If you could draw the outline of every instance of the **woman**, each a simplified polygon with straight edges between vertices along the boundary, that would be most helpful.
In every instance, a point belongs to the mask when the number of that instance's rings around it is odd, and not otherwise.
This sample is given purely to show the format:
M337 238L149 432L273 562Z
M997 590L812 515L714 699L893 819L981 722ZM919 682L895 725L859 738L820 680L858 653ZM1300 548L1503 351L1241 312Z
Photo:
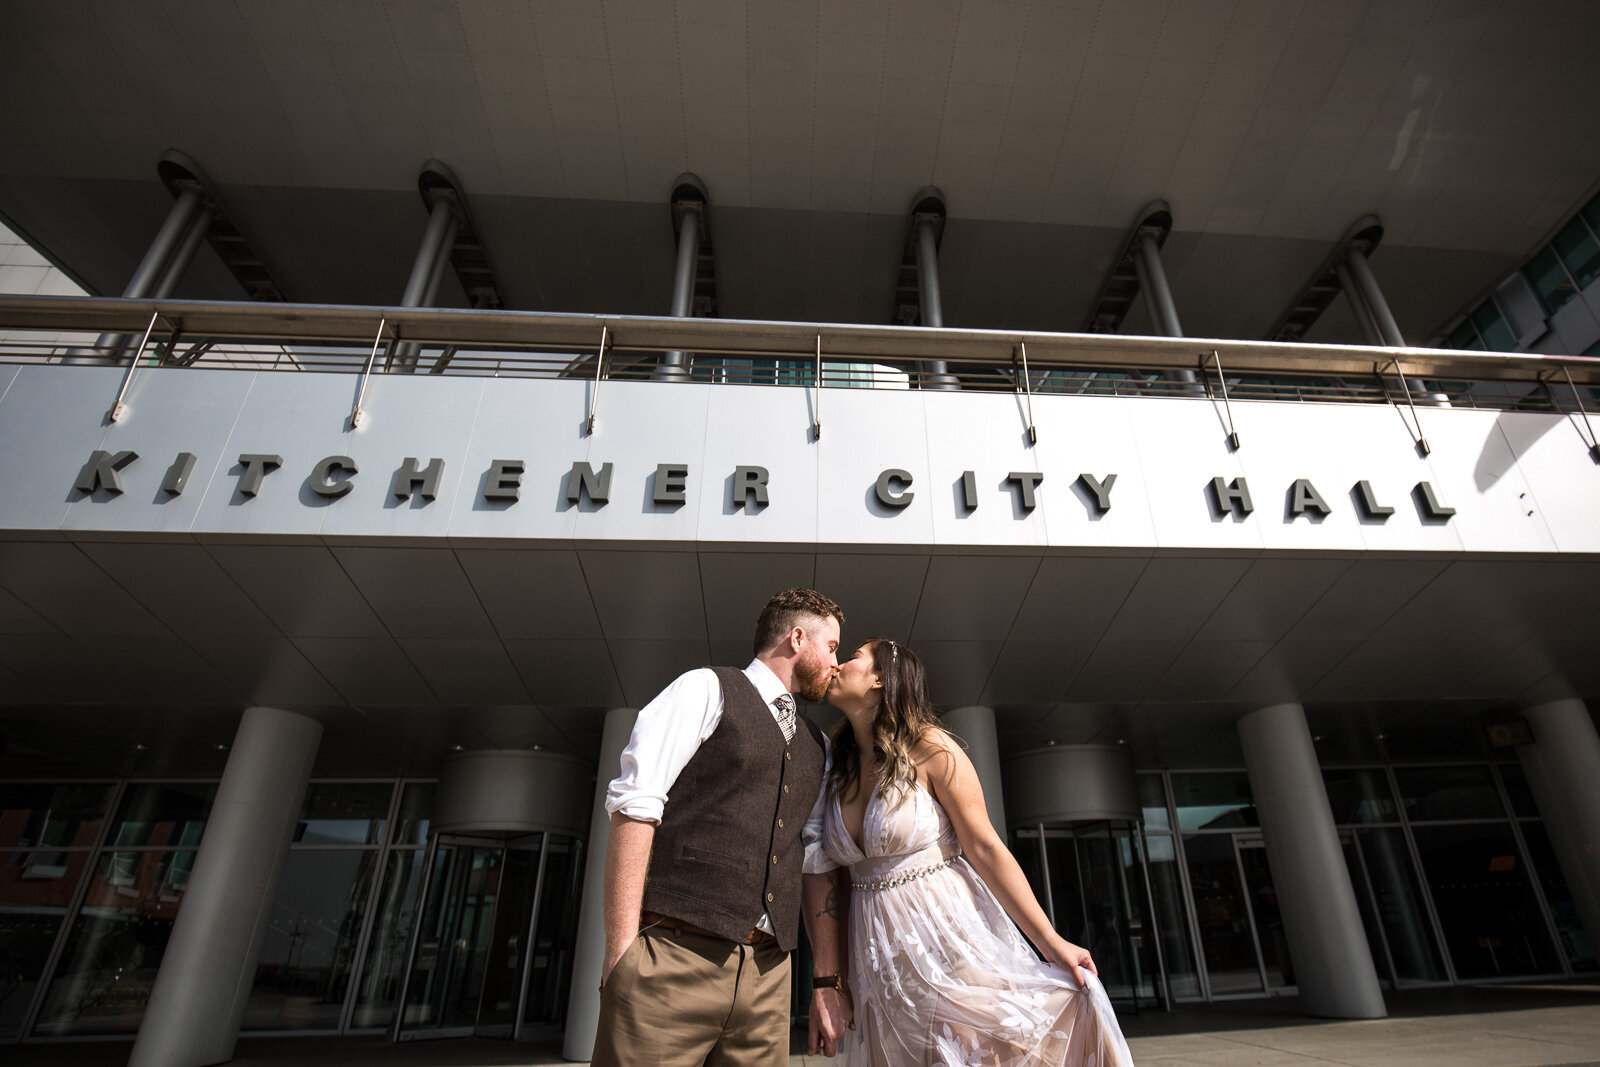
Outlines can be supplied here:
M844 865L850 868L848 985L854 1000L855 1028L839 1045L848 1062L883 1067L930 1064L1029 1067L1036 1065L1128 1066L1132 1060L1088 951L1056 935L1016 862L989 822L976 772L960 745L934 719L922 664L912 651L886 638L871 638L840 666L826 698L846 716L832 736L832 759L820 814L808 826L806 872L819 873ZM1020 927L1049 962L1041 962L1016 928Z

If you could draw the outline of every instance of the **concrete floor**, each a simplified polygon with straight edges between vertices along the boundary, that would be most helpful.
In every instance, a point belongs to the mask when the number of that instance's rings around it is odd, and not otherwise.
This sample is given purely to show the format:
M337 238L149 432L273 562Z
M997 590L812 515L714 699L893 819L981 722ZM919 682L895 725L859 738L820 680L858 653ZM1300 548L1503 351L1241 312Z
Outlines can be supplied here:
M1127 1015L1122 1020L1136 1062L1142 1067L1204 1065L1287 1067L1336 1064L1375 1067L1534 1067L1545 1065L1600 1067L1600 986L1595 981L1479 986L1405 992L1388 996L1390 1018L1373 1021L1315 1021L1299 1014L1296 998L1238 1001ZM232 1063L238 1067L339 1067L346 1065L427 1065L433 1067L562 1064L559 1039L526 1043L473 1039L394 1044L372 1037L326 1038L242 1038ZM130 1045L125 1041L9 1045L0 1057L9 1067L103 1067L125 1063ZM796 1053L790 1067L821 1067L831 1061ZM798 1035L797 1053L803 1053L804 1033Z

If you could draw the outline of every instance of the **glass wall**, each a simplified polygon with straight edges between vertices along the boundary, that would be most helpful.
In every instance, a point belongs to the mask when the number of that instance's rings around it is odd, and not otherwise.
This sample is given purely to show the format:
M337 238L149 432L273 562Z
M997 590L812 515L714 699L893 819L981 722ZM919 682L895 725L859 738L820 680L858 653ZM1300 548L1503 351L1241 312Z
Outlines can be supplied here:
M0 783L0 1038L128 1035L136 1032L184 895L216 789L215 781ZM315 782L310 785L274 905L244 1020L246 1031L332 1031L380 1029L391 1020L412 923L433 790L432 782Z
M1595 971L1595 951L1585 933L1518 764L1433 765L1325 768L1324 779L1369 947L1382 984L1389 988ZM1151 892L1173 995L1177 1000L1259 996L1294 988L1294 972L1246 773L1240 770L1143 773L1139 779L1148 848ZM1198 968L1186 950L1198 945Z

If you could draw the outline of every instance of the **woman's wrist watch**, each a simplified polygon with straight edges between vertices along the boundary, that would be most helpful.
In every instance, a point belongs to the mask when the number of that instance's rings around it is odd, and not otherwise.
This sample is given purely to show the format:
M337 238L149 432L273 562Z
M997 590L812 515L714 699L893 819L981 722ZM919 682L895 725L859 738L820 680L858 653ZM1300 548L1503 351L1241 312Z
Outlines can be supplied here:
M836 973L827 975L813 975L812 980L812 989L842 989L843 985L840 975Z

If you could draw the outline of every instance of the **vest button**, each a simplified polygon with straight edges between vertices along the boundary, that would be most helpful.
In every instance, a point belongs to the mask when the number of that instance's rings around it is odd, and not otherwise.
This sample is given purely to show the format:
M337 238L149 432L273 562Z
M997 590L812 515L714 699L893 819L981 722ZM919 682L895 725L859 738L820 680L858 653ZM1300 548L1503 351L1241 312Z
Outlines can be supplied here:
M775 898L773 893L767 893L767 900L769 903L774 901Z
M783 820L781 818L777 820L777 825L779 828L783 828L784 824Z
M773 864L778 864L779 860L778 856L775 853L771 858Z
M786 783L781 790L786 794L790 792L790 788Z
M786 751L785 756L786 760L792 760L792 753Z

